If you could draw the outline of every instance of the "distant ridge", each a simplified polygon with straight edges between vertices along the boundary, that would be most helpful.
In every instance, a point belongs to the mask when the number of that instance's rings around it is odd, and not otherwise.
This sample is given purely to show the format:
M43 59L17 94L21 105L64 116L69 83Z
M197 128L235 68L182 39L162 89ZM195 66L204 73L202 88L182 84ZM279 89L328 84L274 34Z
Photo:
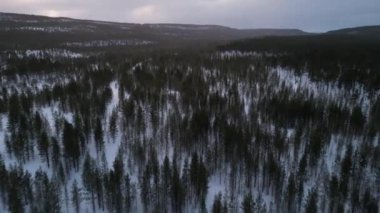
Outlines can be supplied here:
M164 28L183 27L203 29L224 29L235 30L245 32L257 33L266 34L278 34L282 32L285 34L293 35L308 34L310 34L299 29L265 28L255 28L239 29L220 25L208 24L203 25L199 24L163 23L158 23L154 24L150 23L143 23L145 24L123 22L111 21L96 20L84 19L78 19L67 17L52 17L40 15L12 13L0 12L0 21L15 21L19 22L24 21L29 22L32 18L32 20L48 22L60 21L81 22L87 22L99 24L123 25L136 26L145 26L155 28L161 27Z
M287 37L315 35L359 35L367 37L380 38L380 26L369 26L341 29L318 34L305 32L298 29L238 29L217 25L174 24L169 23L155 24L142 24L76 19L64 17L50 17L38 15L31 15L0 12L0 49L29 48L59 48L63 47L68 48L96 46L102 48L114 45L131 46L145 45L143 46L177 47L186 45L192 47L239 40L244 39L268 37Z
M5 49L18 47L21 48L55 47L64 43L71 42L86 42L110 40L137 40L150 41L149 44L160 44L167 46L172 44L181 45L188 43L202 43L219 42L251 38L270 36L285 36L308 35L306 32L296 29L237 29L229 27L214 25L176 24L162 23L164 24L141 24L75 19L64 17L51 17L36 15L31 15L8 13L0 13L0 48Z
M374 26L365 26L349 28L342 29L330 31L325 34L339 34L352 35L371 36L379 36L380 38L380 25L376 25Z

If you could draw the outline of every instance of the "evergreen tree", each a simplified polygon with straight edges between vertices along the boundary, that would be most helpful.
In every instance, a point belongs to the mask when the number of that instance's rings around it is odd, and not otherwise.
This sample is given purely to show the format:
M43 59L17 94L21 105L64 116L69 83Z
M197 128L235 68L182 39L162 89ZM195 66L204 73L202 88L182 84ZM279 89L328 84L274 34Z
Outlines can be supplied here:
M223 208L222 199L222 194L220 193L216 195L215 196L214 201L212 207L212 213L222 213Z
M352 147L350 144L347 149L344 157L341 163L341 169L340 174L341 182L340 180L339 190L343 198L345 199L348 193L349 187L348 189L349 179L350 178L352 171Z
M75 179L72 185L71 196L71 200L76 212L79 213L80 211L80 207L82 199L81 197L80 190L78 187L77 181Z
M57 138L53 138L51 139L52 149L52 163L55 168L57 168L60 163L61 153L61 148L57 140L55 139Z
M317 206L318 199L318 195L315 189L312 189L309 193L307 198L307 202L305 208L305 212L308 213L317 213L318 211L318 204Z
M74 127L69 122L65 121L64 122L63 140L62 138L66 157L70 160L71 165L76 169L78 169L79 165L80 149L80 144L78 140L76 131Z
M4 163L4 161L1 154L0 155L0 196L2 203L6 203L7 193L9 185L8 184L8 172Z
M297 190L296 186L296 182L295 182L293 174L291 174L288 179L287 193L286 196L287 204L288 212L292 212L294 211L294 207L295 201Z
M44 157L47 163L48 167L50 167L49 147L50 145L49 139L46 133L46 132L43 131L40 136L38 144L39 151L41 156Z
M109 124L109 128L110 134L113 139L115 138L115 136L117 129L117 111L113 111L110 118Z
M24 212L24 203L22 199L22 190L23 184L22 186L24 172L19 168L12 168L9 172L8 181L9 179L8 187L9 185L8 194L8 208L10 212L15 213L20 213Z
M179 212L181 212L184 204L185 195L185 191L182 184L179 172L178 173L177 168L174 163L173 166L173 170L171 180L171 195L172 207L172 211L176 213Z
M350 122L354 130L358 131L362 129L364 124L365 124L366 120L366 118L363 114L361 108L359 106L355 106L352 111L351 115Z
M98 154L99 153L103 150L104 146L103 131L101 122L102 121L98 118L97 117L95 130L94 135L96 144L96 148Z
M255 206L253 200L252 195L253 194L249 193L245 195L244 198L242 202L242 209L244 213L253 213L254 211Z
M129 213L130 212L132 211L133 195L132 187L130 178L128 174L126 174L125 179L125 193L124 191L125 197L125 205L124 203L125 208L125 212Z
M87 154L84 160L83 166L82 177L82 181L84 189L90 194L93 211L95 211L95 186L94 188L95 179L98 174L95 173L95 161Z
M167 206L169 197L169 193L171 186L172 183L171 182L172 171L169 160L167 156L165 156L162 168L161 171L162 169L161 176L162 174L161 181L161 189L160 196L161 194L162 211L167 211Z
M143 205L145 211L148 211L151 201L151 180L151 173L149 169L148 165L147 165L142 175L140 186L141 190L140 191L140 195Z

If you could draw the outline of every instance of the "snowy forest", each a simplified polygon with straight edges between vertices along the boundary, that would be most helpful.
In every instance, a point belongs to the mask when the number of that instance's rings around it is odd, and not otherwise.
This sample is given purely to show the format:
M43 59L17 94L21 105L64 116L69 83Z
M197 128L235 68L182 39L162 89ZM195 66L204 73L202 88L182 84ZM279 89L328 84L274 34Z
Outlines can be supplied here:
M346 49L347 42L320 38L306 39L291 37L244 40L202 50L172 49L150 49L145 51L127 52L118 50L107 51L53 48L3 50L0 55L0 212L23 212L176 212L248 213L285 212L359 212L378 213L380 203L380 63L380 43L355 42ZM88 48L92 43L75 48Z

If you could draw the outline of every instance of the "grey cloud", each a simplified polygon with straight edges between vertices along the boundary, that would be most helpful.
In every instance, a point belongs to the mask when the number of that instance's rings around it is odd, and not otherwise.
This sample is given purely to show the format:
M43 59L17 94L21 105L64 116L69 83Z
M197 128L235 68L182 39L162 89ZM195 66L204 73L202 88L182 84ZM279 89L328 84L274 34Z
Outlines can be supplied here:
M240 28L298 28L311 31L324 31L338 28L365 25L371 25L380 24L380 1L376 0L365 0L361 1L353 0L321 0L317 1L307 0L193 0L189 1L165 0L88 0L1 0L0 10L4 12L13 12L33 14L67 16L77 18L94 19L111 21L149 23L183 23L206 24L214 24L223 25Z

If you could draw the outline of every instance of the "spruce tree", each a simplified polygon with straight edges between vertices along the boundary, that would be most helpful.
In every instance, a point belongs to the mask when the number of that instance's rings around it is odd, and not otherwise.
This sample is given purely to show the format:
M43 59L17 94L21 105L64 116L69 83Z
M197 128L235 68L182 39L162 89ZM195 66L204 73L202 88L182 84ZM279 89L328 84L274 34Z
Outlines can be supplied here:
M71 201L74 207L76 212L79 213L80 211L81 204L82 198L81 199L80 188L79 190L77 182L75 179L72 185L71 194Z

